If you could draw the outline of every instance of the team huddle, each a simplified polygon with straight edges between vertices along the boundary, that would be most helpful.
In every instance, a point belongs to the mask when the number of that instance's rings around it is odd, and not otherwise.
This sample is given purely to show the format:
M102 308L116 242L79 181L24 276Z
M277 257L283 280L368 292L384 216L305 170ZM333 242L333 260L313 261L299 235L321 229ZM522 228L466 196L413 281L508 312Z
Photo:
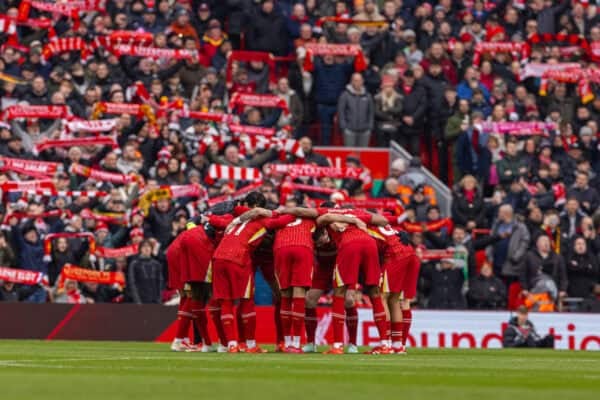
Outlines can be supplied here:
M182 295L179 307L176 336L170 348L175 351L230 352L265 353L255 340L256 320L254 300L254 275L258 267L274 292L277 341L276 351L291 353L317 352L315 335L318 323L316 309L318 300L322 294L333 291L332 314L333 344L326 354L344 354L345 327L348 333L347 353L358 353L357 338L358 316L354 301L357 290L363 290L370 298L379 340L368 353L375 354L406 354L405 345L411 323L410 301L416 294L420 262L411 246L403 242L398 234L389 224L397 219L357 209L337 208L327 202L315 209L300 207L292 200L276 211L265 209L265 197L260 192L251 192L238 206L227 205L202 218L199 225L190 223L187 230L178 235L166 252L169 271L169 287L178 289ZM203 340L200 346L192 345L187 336L192 321ZM218 344L213 344L208 331L208 314L212 319L218 334ZM301 348L301 338L306 334L306 344Z

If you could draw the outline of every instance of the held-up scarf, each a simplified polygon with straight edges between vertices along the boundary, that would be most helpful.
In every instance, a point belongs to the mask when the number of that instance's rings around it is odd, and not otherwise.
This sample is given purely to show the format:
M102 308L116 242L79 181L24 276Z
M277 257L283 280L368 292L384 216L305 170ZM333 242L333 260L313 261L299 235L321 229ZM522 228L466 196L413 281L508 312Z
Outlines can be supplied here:
M79 164L73 164L70 168L69 172L78 175L91 179L104 182L108 182L120 184L128 184L133 182L137 179L133 176L116 173L109 172L87 167Z
M238 200L244 197L249 193L260 188L264 184L261 182L258 182L251 184L242 188L235 192L230 195L225 195L212 198L207 201L208 206L211 207L221 202L231 200Z
M28 270L8 268L9 267L0 267L0 281L4 281L11 282L24 285L38 285L38 284L46 286L49 284L47 276L41 272Z
M537 63L527 63L523 68L519 76L519 80L522 81L528 78L532 77L541 78L547 71L554 70L562 70L579 67L579 63L559 63L555 64Z
M545 72L542 77L539 94L546 97L548 88L548 81L551 80L558 82L569 83L576 83L578 86L578 93L581 98L582 103L586 104L594 99L594 94L590 85L592 83L600 83L600 71L595 69L588 68L584 69L579 67L562 70L550 70Z
M259 61L264 63L268 66L269 72L269 83L277 83L277 77L275 69L275 62L272 54L266 52L233 50L227 60L226 75L226 83L233 83L232 69L234 61L243 62Z
M175 115L179 116L181 118L195 119L220 123L224 123L231 122L235 116L231 114L211 112L193 111L185 110L185 109Z
M81 59L85 62L91 53L87 42L82 37L68 37L66 38L56 38L45 45L42 51L42 59L45 63L53 56L67 52L78 51L81 53Z
M73 214L68 210L64 210L57 209L51 210L46 212L34 214L27 213L17 212L11 214L7 214L4 219L4 224L7 224L12 218L16 218L20 220L27 219L37 219L56 218L61 217L65 214L70 217Z
M156 59L159 58L166 58L179 60L186 59L190 59L198 55L196 51L191 51L183 49L171 49L148 47L138 46L134 46L123 44L119 44L112 47L109 51L120 57L120 56L147 57Z
M101 213L95 212L89 209L83 209L80 213L81 218L84 219L94 220L98 222L103 222L109 225L117 225L126 226L128 222L127 219L126 214L122 213Z
M363 173L366 171L361 168L346 168L326 167L322 167L305 164L277 164L269 166L269 175L276 174L288 175L293 178L302 177L312 177L316 178L329 177L333 179L342 179L346 178L359 180L364 178Z
M14 20L6 16L0 16L0 33L5 33L9 35L12 35L16 33L16 24Z
M96 256L103 258L111 258L111 259L123 257L129 257L138 254L138 247L137 243L132 245L126 246L118 248L114 248L98 247L96 251Z
M283 113L287 115L289 112L287 104L285 100L276 95L256 94L235 93L232 97L229 104L229 108L232 109L239 107L243 107L247 106L256 107L278 108L282 109Z
M444 249L440 250L434 249L427 249L425 250L419 250L416 252L419 258L423 261L432 261L446 259L453 259L457 251L454 249Z
M287 139L273 138L275 137L268 138L260 136L246 136L239 138L239 140L242 146L240 146L240 152L245 153L249 150L253 149L256 150L265 150L275 148L287 153L288 152L299 158L304 158L304 153L298 141L294 139Z
M28 192L26 193L41 191L55 191L55 186L52 180L45 179L43 180L21 181L8 181L0 185L0 189L4 192Z
M262 175L259 169L255 168L235 167L217 164L211 164L208 171L208 175L206 179L210 182L213 182L221 179L230 180L238 180L257 181L262 179Z
M51 148L69 148L77 146L85 147L86 146L109 146L114 149L118 149L119 145L114 137L100 136L93 137L78 138L64 139L59 139L45 140L36 144L34 148L37 153L38 153Z
M101 114L126 114L138 116L146 116L152 123L155 119L153 111L150 105L146 104L119 103L107 102L99 102L95 104L91 119L98 119Z
M79 120L65 121L64 124L65 127L68 132L109 132L116 128L118 121L117 117L112 119L98 120Z
M529 46L534 46L545 45L554 47L557 46L564 48L568 48L576 51L580 51L586 55L589 51L589 44L586 39L574 34L549 34L551 33L539 34L532 34L528 39ZM567 54L571 52L570 50Z
M482 132L490 133L507 134L515 136L528 135L535 135L548 136L548 131L558 129L557 124L535 121L511 121L507 122L483 122L481 125Z
M255 136L270 137L275 135L275 128L267 128L249 125L230 124L226 127L230 130L229 131L234 133L243 134L250 136Z
M2 119L8 121L18 118L29 118L52 119L60 119L67 118L69 114L67 106L61 105L48 106L36 105L16 105L6 108L3 113Z
M329 22L360 26L367 27L382 27L388 25L388 22L384 21L380 21L360 20L349 18L334 16L325 16L327 17L322 17L317 20L316 25L317 27L321 27L325 23Z
M4 172L8 171L20 174L43 179L54 176L62 167L62 164L52 162L48 162L11 158L0 156L0 171Z
M91 255L95 254L96 249L96 245L95 238L93 234L89 232L78 233L70 232L65 232L61 233L52 233L47 235L44 239L44 261L48 262L51 261L52 241L59 238L68 238L66 239L78 238L87 239L89 248L89 252Z
M208 196L206 190L201 186L193 184L186 185L181 185L161 186L160 188L149 191L145 191L139 198L138 205L144 215L148 215L149 210L152 204L157 201L163 199L172 199L184 197L192 197L205 199Z
M394 211L394 214L399 215L403 213L404 209L400 201L396 199L392 198L374 198L372 199L366 199L362 200L354 199L348 199L337 202L340 206L344 206L351 205L356 208L363 209L370 209L387 210Z
M306 50L306 55L303 66L305 71L313 71L314 69L313 57L321 55L330 55L354 57L354 68L356 72L363 72L367 67L366 62L364 59L364 55L359 45L343 44L306 43L304 47Z
M110 194L108 192L100 191L59 191L52 189L45 189L37 188L35 189L22 190L12 189L8 190L10 191L25 192L31 195L49 197L61 197L74 198L85 197L98 198L105 197ZM54 187L51 181L52 187Z
M527 43L503 42L480 42L475 45L473 60L473 65L479 65L481 61L481 57L485 54L494 53L511 53L513 57L517 58L525 59L529 56L530 48Z
M436 221L420 223L414 223L405 221L400 225L402 229L410 233L418 233L426 231L438 231L444 228L451 230L453 225L451 219L446 218ZM423 225L425 226L426 230L423 229Z
M59 288L62 288L66 279L74 280L80 282L92 282L100 284L111 285L118 284L116 285L125 286L125 275L121 272L105 272L82 268L71 264L65 264L58 279L57 284Z

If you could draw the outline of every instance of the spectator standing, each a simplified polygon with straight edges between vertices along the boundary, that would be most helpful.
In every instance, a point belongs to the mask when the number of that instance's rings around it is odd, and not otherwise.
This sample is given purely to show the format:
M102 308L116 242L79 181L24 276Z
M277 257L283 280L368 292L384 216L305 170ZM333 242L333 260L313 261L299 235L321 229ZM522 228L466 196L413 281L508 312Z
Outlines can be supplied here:
M395 139L398 143L408 151L411 155L416 156L420 154L420 136L423 132L427 107L426 91L420 83L416 81L415 75L412 70L408 70L404 73L401 94L403 95L402 112L402 125L400 131Z
M425 278L430 281L431 288L429 295L428 308L435 309L462 309L466 308L466 302L463 295L464 275L462 266L457 266L454 259L443 259L440 263L426 266L423 270Z
M495 276L501 276L507 279L509 283L516 281L521 275L522 267L521 263L525 256L529 245L530 237L529 232L524 224L516 219L512 206L505 204L499 207L498 214L498 218L492 226L492 235L500 237L500 240L493 245L489 246L486 251L488 259L493 261L493 268Z
M537 293L550 292L553 299L555 300L566 297L566 293L568 283L566 270L563 257L552 251L549 238L546 236L539 236L536 241L535 249L530 250L525 257L523 268L521 272L520 281L525 298L530 293Z
M566 266L568 281L568 285L567 292L569 297L574 297L581 298L585 300L593 300L600 290L600 265L597 257L590 250L584 237L579 236L574 239L571 253L567 259Z
M376 144L380 147L388 147L391 139L396 137L401 123L403 97L394 89L394 79L390 76L384 76L382 80L381 91L374 97L375 113L375 122Z
M128 266L127 277L127 284L132 301L137 304L146 304L148 303L161 304L161 293L164 281L162 273L162 265L152 257L153 246L149 240L143 240L139 246L139 253L136 259Z
M344 137L344 145L350 147L368 147L374 123L374 106L372 97L365 89L363 78L361 74L356 73L352 75L350 84L347 85L345 90L339 98L338 107L338 116L339 126L343 133Z

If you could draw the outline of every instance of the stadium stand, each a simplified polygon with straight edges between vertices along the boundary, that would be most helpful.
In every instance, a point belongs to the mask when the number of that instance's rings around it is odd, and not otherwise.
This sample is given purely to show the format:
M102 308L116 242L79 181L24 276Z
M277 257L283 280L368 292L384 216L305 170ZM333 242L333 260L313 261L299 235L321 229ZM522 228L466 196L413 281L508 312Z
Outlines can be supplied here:
M4 0L0 2L0 102L0 174L2 230L0 236L0 301L84 303L97 302L176 303L176 293L169 289L164 251L189 220L222 201L240 198L254 189L264 193L272 209L292 198L312 207L328 200L398 215L398 228L407 232L423 261L417 307L453 309L515 309L525 303L531 310L598 311L600 299L599 175L600 61L600 18L595 1L503 0L468 1L376 0L240 0L138 0L18 1ZM257 297L268 303L269 288L264 284ZM385 157L365 155L377 146Z

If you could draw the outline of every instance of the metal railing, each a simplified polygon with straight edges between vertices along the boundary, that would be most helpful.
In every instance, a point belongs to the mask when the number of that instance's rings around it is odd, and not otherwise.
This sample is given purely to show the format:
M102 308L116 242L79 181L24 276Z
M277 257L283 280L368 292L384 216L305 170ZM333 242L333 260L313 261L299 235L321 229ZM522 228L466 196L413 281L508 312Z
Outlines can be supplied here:
M429 185L435 190L437 201L441 211L445 216L449 216L451 214L452 194L451 190L429 170L421 166L421 172L425 175L428 186ZM408 163L414 157L395 141L391 141L390 146L390 170L391 168L391 163L398 158L404 159Z

